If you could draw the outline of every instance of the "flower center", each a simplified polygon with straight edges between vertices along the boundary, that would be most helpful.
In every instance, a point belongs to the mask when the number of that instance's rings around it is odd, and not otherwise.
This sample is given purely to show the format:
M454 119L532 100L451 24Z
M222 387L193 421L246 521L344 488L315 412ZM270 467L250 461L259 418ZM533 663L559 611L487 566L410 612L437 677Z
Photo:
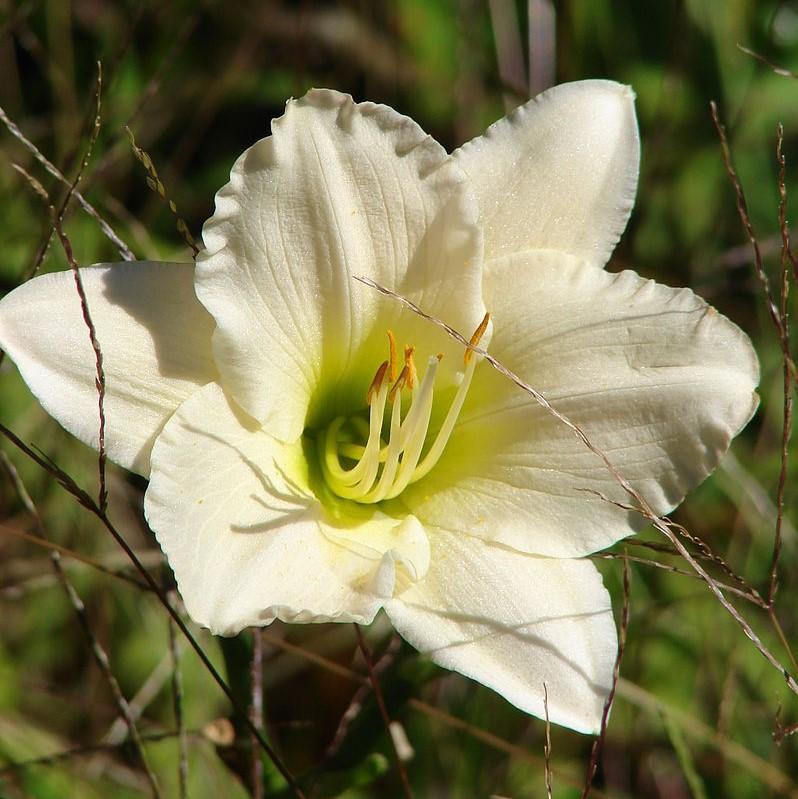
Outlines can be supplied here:
M443 422L433 439L427 441L433 406L436 375L442 355L430 358L420 382L417 376L412 347L405 347L403 367L397 376L396 346L393 334L389 331L390 358L380 365L367 391L368 421L362 416L337 416L318 437L319 456L326 485L338 496L361 503L374 503L397 497L409 485L426 476L439 460L451 435L469 389L478 359L469 348L464 354L464 368L459 385ZM478 344L488 325L490 314L486 314L470 340L472 347ZM410 392L410 402L403 415L402 408L402 391Z

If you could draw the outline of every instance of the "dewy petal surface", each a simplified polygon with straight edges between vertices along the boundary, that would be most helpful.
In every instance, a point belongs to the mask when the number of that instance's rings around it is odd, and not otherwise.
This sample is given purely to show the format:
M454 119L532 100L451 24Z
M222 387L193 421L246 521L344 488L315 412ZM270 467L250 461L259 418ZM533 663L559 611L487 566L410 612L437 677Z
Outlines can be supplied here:
M271 437L250 418L233 408L219 385L211 383L190 397L168 422L153 448L151 480L145 498L145 514L175 574L180 592L191 618L218 634L233 634L247 626L267 624L277 618L290 622L337 620L368 623L392 592L399 573L422 578L429 564L429 546L425 532L414 517L390 518L375 508L350 508L337 518L324 510L308 486L308 463L301 443L284 444Z
M311 396L323 377L328 385L340 378L363 394L384 354L386 328L394 328L399 341L421 345L430 340L429 351L418 350L419 363L435 349L452 347L443 337L424 328L400 305L352 279L364 275L411 298L455 324L472 330L481 319L481 241L475 201L459 168L449 161L444 150L412 121L385 106L353 102L350 97L326 90L314 90L298 101L289 101L285 115L272 123L273 134L247 150L233 166L230 183L217 194L215 215L205 224L203 235L207 250L198 258L196 293L218 322L213 344L224 385L246 411L282 440L295 440L304 428ZM425 331L421 341L414 340L409 329Z
M103 357L105 380L106 449L111 460L145 476L149 475L149 457L153 441L170 415L195 389L217 378L211 347L213 320L194 295L193 264L128 262L117 264L103 264L79 270ZM0 345L16 363L25 381L50 415L85 443L97 448L99 420L95 354L91 345L71 270L39 276L17 288L0 302Z
M480 207L485 236L485 260L531 249L556 249L582 258L603 267L624 229L633 205L639 169L639 138L634 108L634 96L630 88L607 80L590 80L559 85L545 92L489 127L485 134L460 147L451 157L471 179Z
M553 406L582 428L592 442L608 456L615 468L637 488L658 513L668 512L715 468L731 440L750 419L757 405L758 362L746 334L689 290L665 287L631 273L610 274L559 253L541 252L518 255L494 263L485 281L485 302L494 315L495 331L490 348L495 357L550 400ZM405 492L406 505L425 523L496 540L524 551L556 557L576 557L604 548L644 525L641 515L621 510L593 493L628 505L629 497L598 458L572 432L503 376L483 366L475 377L467 404L441 461L429 476Z
M431 566L425 578L407 588L386 605L386 611L398 632L415 647L445 668L453 669L492 688L522 710L544 718L543 683L547 688L550 720L584 732L595 732L599 726L604 702L610 688L616 649L616 633L608 594L595 567L589 561L535 557L465 535L433 530Z

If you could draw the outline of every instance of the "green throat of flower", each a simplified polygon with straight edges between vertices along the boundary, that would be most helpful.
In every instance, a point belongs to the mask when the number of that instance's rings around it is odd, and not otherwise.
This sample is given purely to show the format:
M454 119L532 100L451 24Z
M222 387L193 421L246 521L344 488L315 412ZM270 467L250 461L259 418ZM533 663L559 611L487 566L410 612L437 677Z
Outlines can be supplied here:
M360 503L371 504L397 497L411 484L425 477L439 460L451 435L469 389L478 359L469 348L465 352L462 378L443 421L434 437L428 435L432 413L436 375L442 355L431 357L420 382L416 373L412 346L404 349L404 366L398 375L395 339L389 330L390 358L380 365L367 391L368 421L362 416L337 416L318 437L319 458L325 483L336 496ZM476 346L487 328L490 317L487 313L471 338L470 345ZM403 415L401 392L410 391L410 402Z

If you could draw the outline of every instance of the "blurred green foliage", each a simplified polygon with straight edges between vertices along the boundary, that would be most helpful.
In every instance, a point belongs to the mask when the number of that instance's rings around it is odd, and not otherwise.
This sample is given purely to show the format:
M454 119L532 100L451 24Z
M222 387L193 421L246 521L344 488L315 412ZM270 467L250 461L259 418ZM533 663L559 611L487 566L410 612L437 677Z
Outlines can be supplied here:
M104 67L103 129L81 189L140 258L190 259L169 210L148 188L123 126L131 127L196 238L238 153L267 131L287 98L324 85L391 105L413 117L448 148L454 148L503 114L504 102L526 99L499 78L490 9L483 0L410 0L329 2L38 0L0 2L0 105L68 177L76 172L93 112L97 59ZM741 43L788 70L798 70L798 3L775 0L571 0L556 3L556 81L602 76L632 84L637 94L644 155L637 207L610 269L630 267L667 284L689 285L750 332L762 360L762 409L725 464L675 515L754 585L765 591L771 555L782 418L781 356L753 270L707 105L717 100L772 280L778 272L776 122L784 123L788 189L798 187L798 84L739 50ZM775 725L798 722L798 702L699 581L646 564L632 563L632 624L597 785L605 797L798 797L798 735L774 743ZM36 530L10 479L1 472L0 494L0 765L67 752L56 762L0 773L0 797L135 797L147 792L134 751L111 736L117 711L44 550L14 534ZM543 796L544 723L524 716L486 688L436 669L403 646L383 680L391 712L403 723L415 753L407 768L418 797ZM324 755L359 683L296 654L295 646L362 674L353 633L347 626L275 627L267 631L264 685L268 733L289 764L322 797L400 796L384 728L369 696L336 755ZM161 735L146 747L166 797L178 795L167 622L163 610L148 593L66 557L63 564L85 603L94 634L103 642L123 692L140 712L143 735ZM181 662L184 716L189 734L189 797L245 797L250 757L246 734L227 737L228 706L193 653L184 652ZM25 165L58 200L64 191L5 129L0 128L0 295L24 280L51 230L46 209L11 165ZM41 470L4 442L2 446L37 504L48 539L116 570L130 570L109 536ZM81 485L95 489L96 455L76 443L43 413L7 360L0 369L0 420L66 468ZM111 467L112 517L151 569L169 579L141 515L142 482ZM579 796L591 740L566 730L552 729L554 796ZM789 485L778 613L787 640L798 646L795 493ZM80 263L119 259L115 249L73 201L65 226ZM248 684L248 639L222 644L197 631L205 649L238 686ZM763 611L736 602L785 664L790 658ZM513 17L522 43L526 41L527 4L498 1L493 13ZM620 562L598 562L620 608ZM412 701L422 699L465 723L459 729ZM671 557L630 545L629 553L684 568ZM385 647L390 633L378 623L368 636L377 653ZM51 246L43 270L66 267L61 249ZM145 685L153 689L142 707L135 698ZM523 750L507 751L479 731ZM266 763L266 780L282 795ZM67 754L102 744L98 751Z

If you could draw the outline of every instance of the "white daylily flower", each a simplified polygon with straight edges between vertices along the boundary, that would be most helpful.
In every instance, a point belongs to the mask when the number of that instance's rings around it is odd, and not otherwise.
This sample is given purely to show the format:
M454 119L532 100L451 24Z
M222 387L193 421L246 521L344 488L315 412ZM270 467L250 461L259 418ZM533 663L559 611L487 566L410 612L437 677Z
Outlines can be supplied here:
M596 731L611 679L617 639L608 594L587 555L632 533L643 521L597 496L626 502L623 491L599 460L529 397L400 304L352 279L361 274L406 296L482 344L584 429L657 512L668 512L709 473L756 408L757 359L745 334L689 291L669 289L628 272L612 275L601 269L626 224L636 187L639 145L631 90L611 82L588 81L559 86L529 103L450 156L413 122L390 109L322 90L290 102L272 132L240 156L203 232L205 247L196 264L134 263L95 266L81 271L106 368L107 453L116 462L149 478L144 510L174 571L192 619L223 635L275 620L369 622L382 607L400 634L438 663L481 681L527 712L542 716L545 682L551 720L582 731ZM85 443L98 446L94 359L69 272L36 277L0 302L0 342L47 411ZM479 328L487 307L492 321L488 331Z

